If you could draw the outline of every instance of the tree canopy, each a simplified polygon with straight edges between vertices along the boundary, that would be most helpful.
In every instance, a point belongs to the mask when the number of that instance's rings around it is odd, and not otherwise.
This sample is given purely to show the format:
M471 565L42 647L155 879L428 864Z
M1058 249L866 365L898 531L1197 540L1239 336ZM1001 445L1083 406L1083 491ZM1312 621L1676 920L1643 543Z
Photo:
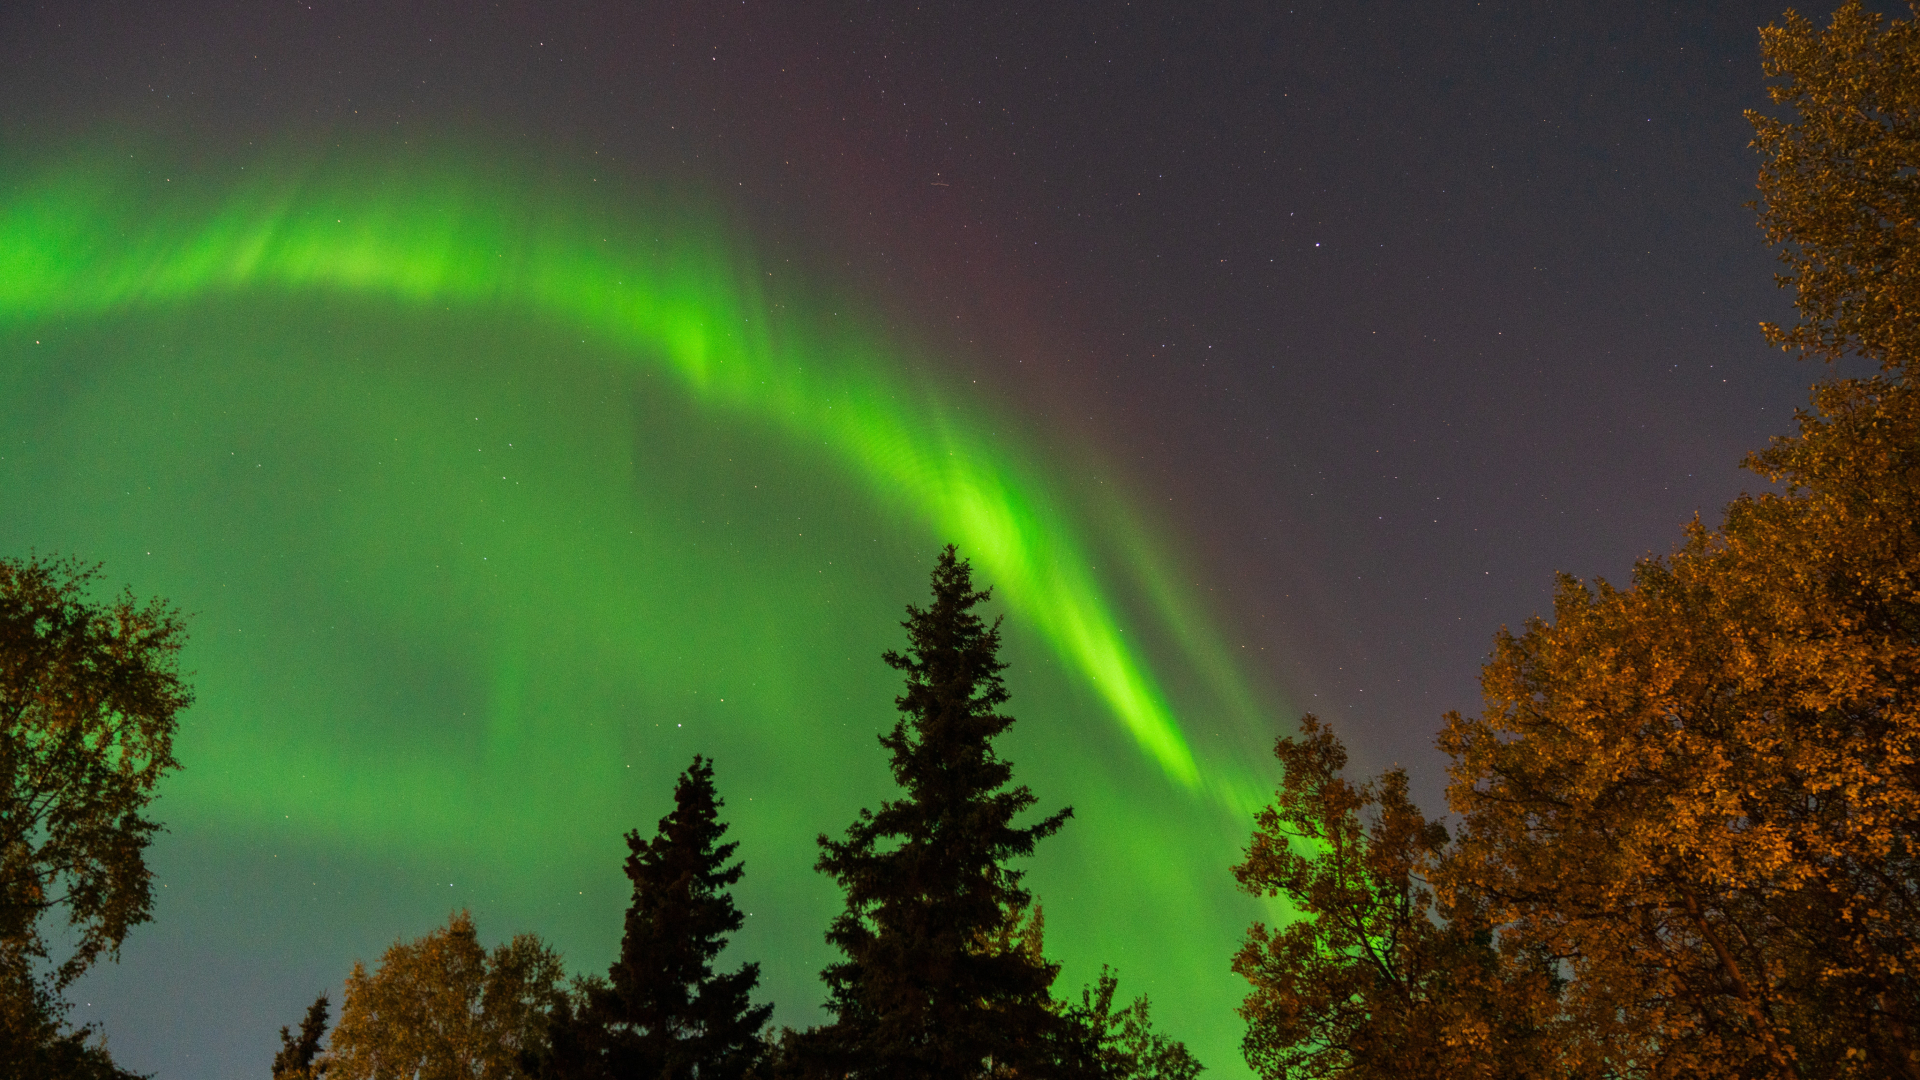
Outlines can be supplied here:
M322 994L309 1006L297 1034L282 1026L280 1032L282 1047L272 1063L272 1080L320 1080L328 1070L328 1064L322 1056L322 1044L328 1023L329 1005L326 995Z
M538 1057L545 1048L547 1015L560 997L561 958L532 934L520 934L488 951L480 945L471 915L462 910L451 915L447 925L413 941L393 944L371 974L357 961L346 983L344 1002L324 1063L329 1080L396 1080L418 1076L462 1080L521 1080L523 1056Z
M1464 823L1449 880L1486 899L1505 936L1565 959L1573 976L1565 1003L1596 1059L1679 1062L1715 1074L1920 1075L1920 1045L1913 1041L1920 995L1920 835L1920 592L1920 411L1907 385L1877 380L1824 386L1797 439L1782 440L1754 462L1787 490L1736 501L1717 532L1695 525L1679 553L1639 564L1630 588L1563 582L1552 619L1500 637L1484 678L1487 706L1480 718L1450 717L1442 743L1454 758L1449 799Z
M1012 786L1012 765L997 754L993 743L1014 721L998 710L1007 700L997 622L989 625L974 611L990 594L974 588L969 565L949 545L936 561L929 607L908 607L908 651L888 651L884 662L906 675L906 691L895 700L901 716L881 739L903 797L862 812L841 841L821 835L818 868L841 883L847 905L826 936L847 958L824 971L835 1021L800 1041L804 1057L816 1071L832 1075L957 1080L1012 1070L1024 1076L1055 1075L1062 1019L1048 992L1058 969L1002 932L1032 900L1007 860L1032 854L1038 841L1056 833L1072 813L1066 808L1024 827L1013 822L1038 801L1026 786Z
M1194 1080L1205 1069L1182 1042L1154 1030L1151 1019L1151 1001L1143 994L1124 1007L1115 1008L1119 978L1104 965L1095 985L1083 987L1079 1003L1067 1006L1068 1021L1079 1026L1100 1076L1112 1080Z
M67 1007L59 994L103 955L115 956L130 929L152 917L152 887L144 852L161 826L146 814L158 780L178 766L171 749L177 714L193 700L176 664L186 631L182 618L164 602L137 603L129 593L102 604L87 597L98 570L69 560L0 558L0 1060L38 1061L29 1071L45 1075L113 1075L105 1053L85 1044L85 1032L65 1033L61 1023ZM50 943L45 924L57 911L65 923Z
M582 1008L563 1007L555 1017L552 1054L540 1074L558 1080L616 1077L655 1080L740 1080L765 1056L761 1033L772 1013L772 1005L753 1005L749 998L758 980L758 963L747 963L731 973L715 973L713 963L745 921L728 892L743 877L743 863L728 864L738 843L720 843L727 827L717 815L724 804L715 791L712 762L698 755L676 783L674 811L662 818L652 839L629 831L626 872L634 888L620 951L605 980L585 988Z
M1440 744L1452 759L1448 799L1459 824L1451 841L1419 819L1394 773L1374 787L1333 780L1344 757L1312 723L1305 743L1279 746L1289 777L1256 830L1242 882L1290 897L1307 920L1276 934L1256 926L1238 967L1251 980L1249 1058L1266 1075L1386 1076L1420 1070L1473 1032L1510 1032L1495 1042L1531 1075L1581 1077L1920 1077L1920 550L1920 393L1916 392L1920 83L1920 32L1913 21L1886 23L1850 1L1823 31L1794 14L1762 33L1766 72L1793 118L1752 117L1761 154L1762 224L1788 265L1800 321L1767 337L1823 360L1856 353L1880 364L1880 375L1822 382L1797 427L1746 462L1775 489L1735 500L1717 529L1695 521L1671 556L1641 560L1627 586L1562 578L1551 616L1497 636L1479 716L1448 715ZM1470 1061L1438 1072L1473 1076ZM1287 849L1284 825L1308 847Z
M1501 962L1483 914L1469 907L1440 908L1431 885L1449 841L1443 825L1425 819L1409 798L1406 772L1394 768L1374 782L1357 783L1345 778L1346 752L1331 730L1309 714L1301 722L1301 738L1281 737L1275 747L1284 775L1274 803L1259 813L1246 860L1233 871L1246 892L1285 900L1295 919L1277 930L1256 922L1232 965L1253 986L1240 1011L1248 1026L1243 1052L1262 1076L1528 1078L1554 1076L1544 1049L1557 985L1550 964Z
M159 779L178 766L171 752L177 713L193 700L177 669L177 654L186 637L183 619L162 601L139 604L128 594L104 605L85 598L99 572L70 561L0 559L0 784L0 960L12 971L25 962L50 959L40 920L51 910L63 909L74 938L70 953L54 967L56 984L66 986L104 953L115 954L127 931L151 917L151 876L142 857L160 825L143 815Z
M1900 19L1888 24L1855 0L1840 5L1824 32L1793 11L1761 32L1764 73L1778 81L1768 89L1773 101L1792 110L1789 119L1748 112L1763 161L1759 180L1761 224L1790 272L1778 278L1780 285L1795 288L1798 321L1790 327L1762 324L1769 341L1830 361L1855 352L1894 370L1911 373L1920 347L1920 137L1920 23Z

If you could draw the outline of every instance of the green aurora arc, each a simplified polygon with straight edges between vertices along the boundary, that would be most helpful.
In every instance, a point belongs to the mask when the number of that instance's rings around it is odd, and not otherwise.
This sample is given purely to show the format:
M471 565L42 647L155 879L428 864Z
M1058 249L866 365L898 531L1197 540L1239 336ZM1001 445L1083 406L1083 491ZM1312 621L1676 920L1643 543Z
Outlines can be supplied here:
M1155 539L1116 495L1068 491L1010 418L939 389L852 320L780 291L715 213L618 208L587 181L542 181L469 155L264 160L213 181L117 151L9 171L0 208L0 385L0 495L53 491L0 539L51 548L68 536L89 557L131 558L161 535L178 554L138 580L208 616L194 647L202 702L181 741L186 770L168 794L177 828L256 834L278 817L315 842L398 851L438 847L518 865L603 860L607 838L554 840L553 822L652 820L614 765L645 757L645 780L656 785L700 745L605 720L635 714L710 730L753 879L756 842L781 847L770 883L790 888L843 802L882 790L863 780L804 814L758 810L737 777L782 776L780 762L862 754L888 719L889 675L872 656L920 587L934 544L951 538L1005 603L1017 661L1063 674L1034 690L1014 672L1014 715L1105 713L1137 752L1134 765L1061 760L1105 736L1037 736L1011 753L1048 806L1070 789L1085 833L1076 865L1152 879L1137 898L1095 902L1085 873L1035 871L1070 964L1107 959L1148 978L1161 1011L1219 1072L1237 1072L1225 955L1251 908L1232 897L1225 866L1270 785L1259 754L1267 716ZM1222 919L1187 947L1158 943L1170 909ZM445 670L445 693L380 685L396 650L412 671ZM259 596L288 593L316 628L295 642ZM791 719L848 710L872 722L827 735ZM1198 743L1176 718L1176 699L1229 733ZM734 497L733 534L693 521ZM1074 903L1106 905L1085 931L1062 926ZM839 603L818 643L806 643L807 618ZM498 795L506 777L545 777L525 795ZM323 813L285 808L291 792L326 806ZM855 675L819 668L844 652Z

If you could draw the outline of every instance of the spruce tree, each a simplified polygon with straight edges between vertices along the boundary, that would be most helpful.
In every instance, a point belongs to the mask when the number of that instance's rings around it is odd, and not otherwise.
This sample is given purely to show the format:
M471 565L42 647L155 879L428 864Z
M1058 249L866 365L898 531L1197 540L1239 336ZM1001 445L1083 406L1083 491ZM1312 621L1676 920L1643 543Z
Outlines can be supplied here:
M318 1080L328 1070L325 1060L315 1060L321 1056L321 1044L328 1026L329 1004L327 996L323 993L309 1007L297 1035L284 1026L279 1030L283 1045L272 1064L272 1080Z
M674 810L659 822L657 834L648 841L629 831L626 873L634 885L621 951L605 982L586 987L584 1008L555 1010L552 1035L553 1055L539 1071L554 1078L645 1078L649 1080L735 1080L746 1075L764 1054L760 1032L772 1013L772 1005L754 1006L748 998L758 981L758 964L749 962L730 974L715 974L711 964L745 922L727 890L743 876L743 864L725 865L739 845L720 842L728 827L717 816L723 802L714 791L712 762L697 755L676 785Z
M861 813L842 841L822 835L818 869L835 877L846 892L846 907L826 936L847 958L824 971L835 1021L796 1040L805 1071L822 1075L953 1080L972 1077L1068 1075L1060 1050L1074 1039L1048 991L1058 968L1008 938L1007 925L1032 899L1006 861L1033 853L1036 842L1056 832L1072 813L1066 808L1024 828L1012 823L1038 801L1026 786L1011 786L1012 768L992 744L1014 721L998 710L1009 698L1001 678L999 622L988 625L973 611L990 593L973 588L969 565L948 545L932 573L933 604L924 609L908 606L908 652L886 652L884 661L906 675L906 692L895 700L901 716L880 742L891 753L893 774L905 796Z

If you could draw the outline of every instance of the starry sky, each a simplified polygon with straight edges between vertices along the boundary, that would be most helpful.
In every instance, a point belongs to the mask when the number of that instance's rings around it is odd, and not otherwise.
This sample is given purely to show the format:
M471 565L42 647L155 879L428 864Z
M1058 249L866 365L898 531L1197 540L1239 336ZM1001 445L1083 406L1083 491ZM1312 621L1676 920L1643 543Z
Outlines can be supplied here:
M1748 203L1756 168L1741 110L1765 105L1754 30L1780 14L1770 4L1312 4L212 3L8 4L0 29L0 552L72 552L190 611L197 692L159 808L156 920L76 990L76 1019L101 1023L121 1064L167 1076L257 1076L304 1004L362 959L468 905L486 939L538 931L584 973L611 959L626 898L619 835L666 812L673 773L708 752L748 864L735 957L759 960L778 1023L813 1023L835 890L811 871L813 841L889 791L875 734L891 723L894 675L880 663L941 542L958 541L1006 615L1017 776L1077 817L1029 866L1066 990L1110 965L1219 1076L1242 1076L1229 956L1248 921L1280 914L1234 892L1227 872L1273 773L1265 748L1306 709L1332 721L1363 771L1404 764L1423 803L1441 809L1445 762L1431 743L1445 710L1472 710L1492 633L1547 608L1556 571L1616 579L1756 480L1737 461L1787 425L1817 372L1765 348L1754 325L1785 309Z

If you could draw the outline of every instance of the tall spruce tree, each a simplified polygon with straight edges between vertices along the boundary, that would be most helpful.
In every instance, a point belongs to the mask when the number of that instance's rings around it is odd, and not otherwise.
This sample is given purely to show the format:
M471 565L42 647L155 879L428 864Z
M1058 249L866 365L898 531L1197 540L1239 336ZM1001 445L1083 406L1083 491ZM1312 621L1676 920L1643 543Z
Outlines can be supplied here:
M892 771L905 796L861 813L842 841L821 835L818 869L835 877L846 892L846 907L826 936L847 958L824 971L835 1021L796 1040L803 1071L820 1075L952 1080L994 1076L1075 1075L1070 1047L1084 1040L1049 997L1057 968L1001 931L1031 900L1007 860L1032 853L1037 841L1055 833L1072 813L1066 808L1026 828L1012 823L1037 800L1026 786L1009 786L1013 767L996 753L992 742L1014 722L997 710L1009 699L1000 675L998 622L988 626L973 610L990 595L973 587L969 565L948 545L932 573L932 605L908 608L909 651L885 653L885 662L906 674L906 692L895 701L902 716L880 742L892 754Z
M760 1035L772 1012L772 1005L753 1006L749 998L758 981L758 963L746 963L730 974L716 974L711 964L745 922L727 890L743 877L743 863L726 864L739 845L720 842L728 827L717 816L724 803L715 792L711 761L697 755L676 785L674 810L659 822L657 834L649 841L630 831L626 872L634 886L621 951L605 982L587 986L582 1008L558 1008L553 1018L552 1057L539 1069L543 1075L567 1080L608 1077L653 1080L736 1080L747 1075L765 1054Z

